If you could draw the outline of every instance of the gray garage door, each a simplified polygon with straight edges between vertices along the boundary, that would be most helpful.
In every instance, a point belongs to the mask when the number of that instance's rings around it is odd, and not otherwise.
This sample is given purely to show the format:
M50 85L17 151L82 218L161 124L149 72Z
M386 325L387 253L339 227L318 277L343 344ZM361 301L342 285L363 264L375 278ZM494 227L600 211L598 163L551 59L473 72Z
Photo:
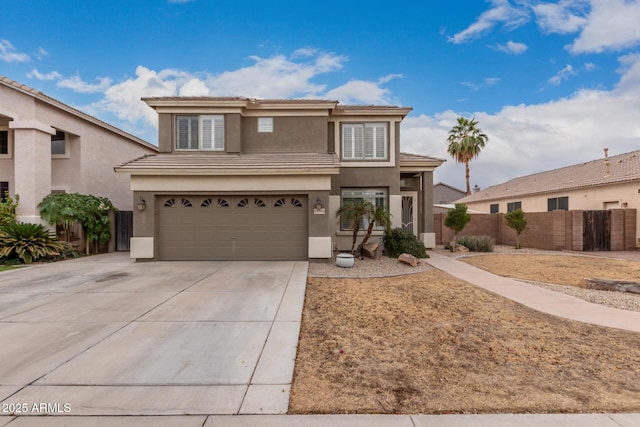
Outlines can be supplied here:
M158 211L159 258L163 260L304 260L308 259L307 208L307 196L290 195L274 196L227 196L221 195L199 196L184 195L186 196L164 196L159 198Z

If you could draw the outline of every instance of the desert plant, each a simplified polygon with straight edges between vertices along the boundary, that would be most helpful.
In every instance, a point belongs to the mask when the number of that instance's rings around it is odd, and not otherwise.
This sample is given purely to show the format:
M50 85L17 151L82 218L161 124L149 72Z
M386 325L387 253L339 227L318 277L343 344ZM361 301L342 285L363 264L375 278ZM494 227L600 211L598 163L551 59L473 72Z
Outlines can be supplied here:
M391 216L388 210L384 207L375 205L368 201L360 199L347 199L343 204L335 213L336 217L342 222L348 224L353 234L351 252L353 254L359 254L364 246L368 241L376 224L383 225L387 230L391 222ZM361 224L365 223L366 220L367 226L366 233L362 241L356 251L356 243L358 234L361 228Z
M495 241L489 236L462 236L457 239L457 243L466 247L471 251L476 252L492 252Z
M447 216L445 217L444 224L454 232L453 246L451 250L456 251L456 246L457 234L464 229L467 223L471 220L471 216L467 212L467 206L464 204L455 204L455 209L449 209Z
M59 256L67 251L71 249L69 243L58 241L53 234L42 225L38 224L22 223L14 223L4 226L0 231L0 258L13 259L18 258L27 265L36 260L49 259Z
M86 236L86 251L88 255L91 241L95 243L97 253L97 245L107 243L111 237L109 212L117 210L107 198L75 193L52 193L44 198L39 205L41 217L53 225L61 225L65 231L65 240L69 241L69 226L76 222L81 225Z
M19 200L19 195L16 195L14 200L7 192L4 196L4 198L0 198L0 227L17 222L16 221L16 210L18 206Z
M429 258L424 245L411 231L400 229L402 228L394 228L394 229L386 231L383 237L383 244L388 256L391 257L396 258L403 253L407 253L419 258Z
M505 214L504 217L505 221L508 226L516 231L516 244L515 248L520 250L519 238L520 234L526 231L527 227L527 222L524 211L521 209L517 209L512 211Z

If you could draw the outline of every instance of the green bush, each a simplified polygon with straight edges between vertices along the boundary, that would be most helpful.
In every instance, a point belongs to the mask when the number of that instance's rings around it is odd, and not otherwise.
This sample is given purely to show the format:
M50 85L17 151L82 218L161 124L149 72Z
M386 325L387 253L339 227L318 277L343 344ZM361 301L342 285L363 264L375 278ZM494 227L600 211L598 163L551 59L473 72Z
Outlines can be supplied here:
M470 251L475 252L492 252L494 244L494 239L488 236L462 236L457 239L457 244L467 247Z
M393 230L387 231L383 237L383 244L388 256L391 257L396 258L403 253L407 253L419 258L429 258L426 252L426 248L422 242L418 240L412 232L404 230L400 228L394 228Z
M13 223L5 226L0 229L0 258L10 262L13 260L18 259L26 264L40 260L47 260L69 254L72 249L68 243L58 241L52 233L43 226L39 224L21 223Z
M19 200L19 196L17 195L15 196L15 200L9 196L8 191L4 195L4 199L0 198L0 227L11 224L16 222L16 210L18 206Z

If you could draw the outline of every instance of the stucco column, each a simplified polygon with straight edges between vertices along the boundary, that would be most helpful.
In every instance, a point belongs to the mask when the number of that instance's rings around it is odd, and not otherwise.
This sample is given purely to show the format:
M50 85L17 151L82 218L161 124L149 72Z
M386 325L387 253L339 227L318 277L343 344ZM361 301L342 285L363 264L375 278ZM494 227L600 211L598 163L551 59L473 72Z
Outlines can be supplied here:
M423 171L421 180L422 188L421 187L422 195L422 214L421 218L420 237L427 248L435 248L435 236L433 210L433 171Z
M9 127L14 130L14 146L15 194L20 196L19 205L16 212L18 221L33 223L45 223L41 220L38 205L51 191L51 135L55 134L55 129L34 121L13 121L9 123Z

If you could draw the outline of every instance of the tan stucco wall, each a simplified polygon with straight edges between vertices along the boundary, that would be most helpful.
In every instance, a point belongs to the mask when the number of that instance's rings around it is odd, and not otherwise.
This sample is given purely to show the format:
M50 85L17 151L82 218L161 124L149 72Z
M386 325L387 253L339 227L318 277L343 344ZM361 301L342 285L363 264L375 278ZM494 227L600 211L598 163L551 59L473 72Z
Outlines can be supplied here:
M21 193L18 214L26 220L38 222L39 211L37 207L41 200L54 189L106 197L120 210L132 210L132 193L130 189L128 176L116 175L113 167L155 150L65 110L4 85L0 85L0 114L6 117L4 121L9 126L10 138L14 140L13 152L10 159L0 159L0 180L9 181L12 194ZM50 152L50 135L53 128L65 131L68 135L69 156L52 159Z
M294 116L290 117L276 116L273 119L273 133L257 133L257 117L246 117L242 119L242 152L247 153L294 152L327 153L327 117L304 117ZM264 116L269 117L268 113Z
M640 182L636 182L623 183L552 193L548 193L524 197L514 197L497 200L467 203L468 208L483 213L490 213L490 204L499 203L500 213L506 212L508 202L521 201L523 212L547 212L547 199L552 198L569 196L569 210L599 210L617 208L640 209ZM636 217L637 245L640 248L640 215ZM617 205L604 204L607 202L617 202Z

